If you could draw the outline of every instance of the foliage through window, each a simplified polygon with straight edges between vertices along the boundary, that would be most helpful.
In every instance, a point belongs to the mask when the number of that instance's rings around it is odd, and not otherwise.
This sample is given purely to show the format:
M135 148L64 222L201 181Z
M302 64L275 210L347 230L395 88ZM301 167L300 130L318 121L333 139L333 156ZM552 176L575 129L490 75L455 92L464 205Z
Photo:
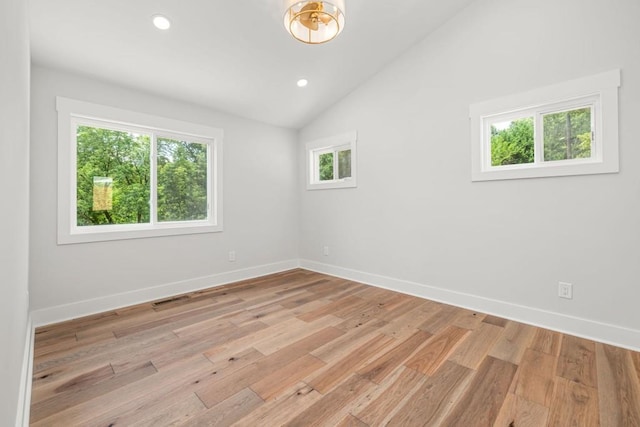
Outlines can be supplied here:
M221 231L221 185L220 180L221 158L221 130L70 100L58 98L60 134L59 139L59 178L60 184L59 211L61 218L68 217L59 222L59 243L65 243ZM86 110L98 113L87 118ZM163 129L165 125L173 126L171 131ZM95 118L102 111L106 117ZM137 119L139 124L128 124Z
M307 144L308 170L308 176L307 189L324 189L329 188L352 187L356 187L355 176L355 165L356 137L355 132L338 136L312 142Z
M78 125L76 133L76 168L77 226L121 224L150 223L150 165L151 139L150 135L83 125Z
M207 218L208 203L207 198L207 144L164 138L158 138L157 147L157 164L158 220L162 222L167 221L186 221L203 220Z
M594 129L592 120L594 104L580 108L541 114L537 121L531 116L500 122L492 122L490 126L491 166L517 165L532 164L536 162L536 147L543 151L542 162L591 158ZM541 144L536 144L536 135L540 135Z
M351 149L347 146L337 148L333 148L329 151L323 150L316 151L316 157L318 173L318 181L322 182L338 180L351 179Z
M618 172L617 133L617 92L620 82L620 70L610 72L492 101L471 105L472 139L472 180L487 180ZM551 103L545 99L556 99Z

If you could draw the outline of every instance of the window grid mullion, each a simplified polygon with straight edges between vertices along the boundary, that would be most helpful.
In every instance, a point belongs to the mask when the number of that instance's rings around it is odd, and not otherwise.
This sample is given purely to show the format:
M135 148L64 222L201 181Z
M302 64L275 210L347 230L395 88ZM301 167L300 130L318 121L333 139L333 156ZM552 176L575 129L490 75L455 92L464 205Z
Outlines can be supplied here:
M150 208L150 223L155 226L158 222L157 217L157 147L157 135L154 131L152 134L151 140L152 146L150 152L151 157L150 162Z
M535 112L534 125L534 164L539 164L544 163L544 145L543 141L544 137L544 131L543 126L542 113L538 112Z

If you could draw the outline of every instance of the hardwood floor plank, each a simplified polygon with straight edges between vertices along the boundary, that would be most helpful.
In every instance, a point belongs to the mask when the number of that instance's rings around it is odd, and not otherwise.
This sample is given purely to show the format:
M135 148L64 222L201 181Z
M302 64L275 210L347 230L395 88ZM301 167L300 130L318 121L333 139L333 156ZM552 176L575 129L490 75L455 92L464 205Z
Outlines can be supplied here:
M47 417L59 411L67 408L84 401L91 399L91 394L96 395L96 389L99 395L105 391L105 387L95 388L105 381L114 379L115 374L110 365L106 365L90 372L84 373L61 384L52 390L47 390L47 393L41 393L32 400L30 420L37 421ZM150 373L156 373L155 367L150 365L144 367L149 368ZM117 387L112 380L111 387Z
M456 326L451 325L429 339L429 341L404 364L408 367L415 370L421 372L426 375L433 375L436 370L441 366L450 354L464 339L468 335L470 331Z
M442 426L466 426L470 427L477 426L490 426L494 423L503 404L516 371L517 366L509 362L494 357L488 356L480 366L471 383L450 413L443 422Z
M490 324L496 326L500 327L504 327L507 325L508 321L509 320L498 317L490 315L486 315L482 321L482 322Z
M334 316L329 315L304 325L295 326L290 329L281 330L276 333L267 336L260 340L254 342L252 346L266 355L274 353L290 344L290 343L324 329L339 324L342 320Z
M375 311L378 310L375 306L371 310L371 307L358 311L349 317L345 318L343 322L335 326L347 332L352 329L356 329L363 326L372 327L378 328L387 324L388 322L379 319L375 317Z
M560 377L556 378L556 386L555 393L550 410L548 427L596 427L600 425L599 421L598 396L597 390L579 383Z
M284 425L287 426L300 426L309 427L327 425L331 425L331 420L335 418L337 413L359 396L375 386L375 385L368 380L356 374L350 377L346 381L303 411Z
M480 364L503 333L503 328L487 323L483 323L461 343L452 353L448 359L460 365L476 370Z
M638 379L630 352L609 345L597 343L596 348L598 387L598 394L600 414L600 425L605 426L631 425L640 426L640 383Z
M380 328L379 327L379 332L402 341L414 334L419 330L419 326L425 319L430 318L432 314L421 309L421 306L417 306L411 310L393 319L386 325Z
M158 372L133 381L86 401L76 402L71 406L39 421L32 421L31 425L53 426L86 425L116 424L118 418L130 411L171 394L172 390L210 375L210 362L200 354L177 364L163 373Z
M158 373L156 367L150 362L145 363L126 372L115 374L112 369L110 375L108 372L102 373L94 378L83 378L82 381L72 384L67 384L56 390L54 394L47 399L39 401L31 406L31 411L30 420L34 422L42 420L58 412L100 396L123 387L128 384Z
M550 407L555 387L555 374L557 358L548 354L530 349L527 349L519 366L515 393L517 396L545 407Z
M344 332L342 336L325 344L312 352L313 355L324 361L328 364L332 364L343 357L346 353L350 352L375 336L380 334L378 332L378 327L387 323L383 321L374 321L361 326L358 326L348 330L335 326L338 329Z
M369 425L363 422L356 417L352 415L347 415L346 417L341 420L339 424L338 423L336 427L368 427Z
M209 358L217 356L215 354L223 353L232 355L236 353L244 350L250 347L254 347L254 344L260 342L267 342L270 336L278 336L286 333L290 330L296 328L301 328L305 323L294 317L287 320L252 333L230 341L222 342L212 345L210 349L205 350L203 354ZM260 319L262 322L264 319Z
M510 426L525 427L535 427L546 426L548 421L549 411L547 407L534 403L514 394L510 393L507 397L494 424L495 427L506 427Z
M382 304L383 311L377 315L378 319L390 322L399 317L404 315L408 312L420 307L423 304L421 300L417 298L412 298L402 294L402 297L398 297L397 299L391 298L387 302L379 303L378 305Z
M265 401L271 400L276 397L281 393L297 383L302 379L324 366L325 363L314 357L307 354L282 367L270 373L251 385L252 390Z
M452 324L463 329L474 330L481 324L486 316L485 314L470 310L462 309L458 309L458 314Z
M361 367L374 357L394 343L394 339L382 334L377 334L354 350L350 350L344 354L344 357L340 359L320 370L306 382L317 390L324 394L355 371Z
M208 320L237 309L237 305L241 304L245 301L235 298L231 300L220 302L184 312L178 312L171 315L158 317L157 319L112 331L117 338L163 328L168 330L172 330L198 322Z
M544 329L538 328L534 337L531 347L534 350L549 354L553 356L558 356L560 349L562 338L562 334L552 331Z
M470 380L473 374L472 370L448 361L432 377L428 377L399 410L389 421L388 426L400 426L421 425L436 426L441 425L445 416L450 412L455 402L463 392ZM455 419L452 425L461 426L472 426L461 421L458 425Z
M431 334L436 334L446 327L453 323L457 318L459 314L458 309L452 306L442 304L439 308L439 310L432 314L418 326L418 328Z
M164 332L143 336L131 336L107 343L89 344L78 347L68 351L64 350L57 353L49 354L35 360L33 369L35 375L47 370L74 363L91 360L94 365L98 365L109 361L116 357L130 355L134 355L147 352L150 347L177 340L177 336L171 332Z
M428 332L419 331L378 358L372 361L357 371L360 376L378 384L395 369L399 366L417 349L424 345L431 336Z
M206 383L200 384L196 392L198 396L205 404L209 408L221 402L235 393L259 381L265 375L284 366L305 355L316 348L342 334L342 331L329 327L296 342L249 365L227 376Z
M317 294L308 291L304 291L303 293L289 297L279 301L279 304L288 309L293 309L308 303L315 302L317 301Z
M564 335L561 346L556 374L561 377L587 386L593 388L597 387L596 357L595 352L595 343L592 341L567 335Z
M517 365L520 361L525 351L532 341L535 331L534 327L513 321L509 321L505 327L501 336L488 354L494 357Z
M257 321L242 327L222 328L217 331L210 332L208 331L201 336L195 335L190 335L184 338L180 338L169 345L156 346L145 353L140 354L138 357L130 357L123 361L117 358L113 368L117 370L123 366L127 367L127 362L135 362L141 358L146 359L150 359L158 369L162 369L166 366L179 361L192 354L201 353L209 349L214 345L223 343L244 337L252 333L266 329L267 325Z
M298 383L297 385L273 400L267 402L252 412L235 423L234 426L252 427L259 426L281 426L291 419L295 417L304 410L309 407L320 399L322 395L311 387L303 383Z
M227 320L237 326L243 326L244 324L256 321L263 321L263 318L267 316L272 316L277 313L286 310L286 309L278 304L273 304L268 306L250 310L244 309L237 312L221 316L220 319ZM269 295L264 296L269 298Z
M62 349L67 349L72 348L78 345L78 341L75 333L70 333L65 336L48 341L46 344L41 343L34 347L34 357L39 358L47 354L56 353ZM85 343L80 344L85 346ZM115 339L112 334L113 339Z
M411 397L415 393L415 389L426 381L426 377L413 369L401 368L401 373L380 395L369 403L357 409L354 413L359 419L368 425L386 425L389 418L395 414L399 408L401 403Z
M340 310L346 307L350 307L362 305L366 305L368 303L361 298L352 295L341 299L330 301L328 299L326 304L316 309L298 316L299 319L307 322L311 322L327 315L332 315L340 317L337 313Z
M637 373L638 379L640 382L640 352L631 352L631 356Z
M167 405L167 402L161 401L142 410L138 410L132 413L128 416L123 417L119 420L120 425L134 427L145 427L168 426L178 425L186 422L191 418L196 416L207 409L206 407L194 393L192 393L174 403Z
M112 377L115 372L110 364L101 363L97 365L91 364L74 367L68 366L55 368L44 374L39 374L33 377L33 389L30 402L34 405L59 393L61 389L68 389L70 384L80 388L84 384L89 384L97 382L103 379Z
M205 427L216 426L230 426L248 414L263 403L262 399L258 396L249 388L245 388L238 392L232 396L207 410L200 412L196 415L187 419L182 425L193 427L201 426Z

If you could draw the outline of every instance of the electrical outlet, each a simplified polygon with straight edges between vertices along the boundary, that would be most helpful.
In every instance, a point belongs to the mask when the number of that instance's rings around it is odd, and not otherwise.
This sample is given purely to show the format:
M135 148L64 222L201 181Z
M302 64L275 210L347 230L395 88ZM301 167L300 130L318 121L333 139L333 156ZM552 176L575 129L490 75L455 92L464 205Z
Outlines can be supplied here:
M324 246L323 249L323 255L325 256L329 256L329 248L328 246Z
M233 251L229 251L228 256L229 263L230 262L235 262L236 260L236 252L232 250Z
M573 298L573 294L572 285L571 283L561 282L559 282L558 287L558 295L560 298L571 299Z

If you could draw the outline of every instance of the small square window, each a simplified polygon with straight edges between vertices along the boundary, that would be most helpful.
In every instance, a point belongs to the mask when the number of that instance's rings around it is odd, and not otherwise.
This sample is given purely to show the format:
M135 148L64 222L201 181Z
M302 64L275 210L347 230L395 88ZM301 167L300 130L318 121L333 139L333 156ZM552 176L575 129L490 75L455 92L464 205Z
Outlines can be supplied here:
M356 132L346 134L311 142L306 145L307 151L308 176L307 189L321 189L351 187L356 187L355 163L356 143Z

